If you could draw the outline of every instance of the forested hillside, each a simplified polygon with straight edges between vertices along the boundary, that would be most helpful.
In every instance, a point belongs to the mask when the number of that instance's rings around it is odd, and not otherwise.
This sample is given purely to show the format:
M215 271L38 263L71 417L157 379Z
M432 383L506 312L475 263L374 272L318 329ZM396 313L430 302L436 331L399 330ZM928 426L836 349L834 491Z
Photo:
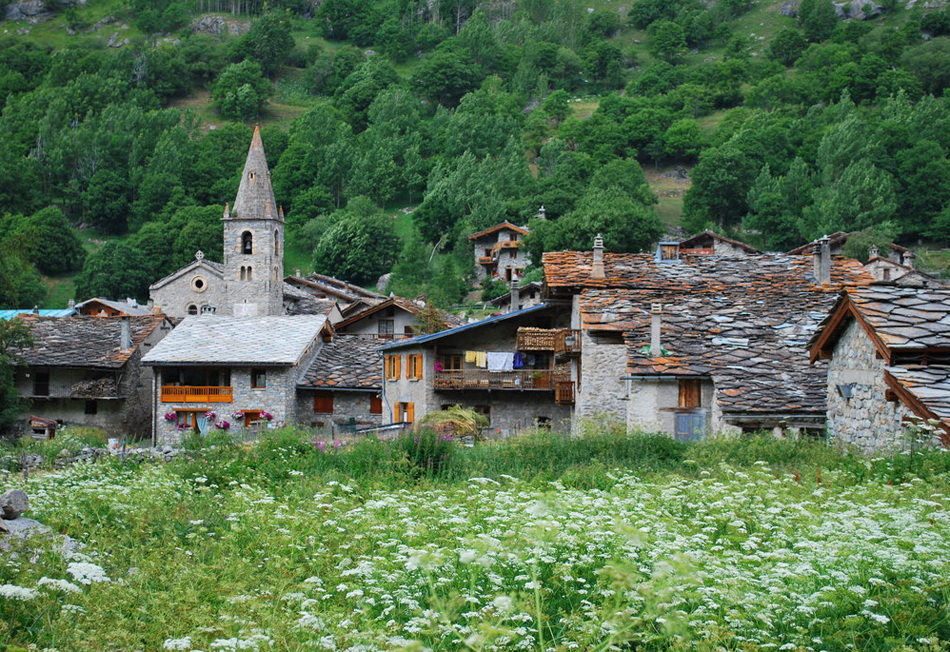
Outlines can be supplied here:
M767 249L786 249L831 231L867 230L861 244L891 239L936 250L950 238L950 106L943 93L950 83L950 9L911 0L864 4L811 0L796 3L743 0L267 0L47 0L43 15L24 18L21 4L3 1L8 15L0 42L0 215L0 306L61 305L73 295L147 298L147 285L184 264L200 249L213 259L221 258L220 215L234 195L253 123L261 123L276 194L289 223L288 268L305 267L367 285L392 269L394 292L408 295L424 292L443 306L461 300L470 283L471 256L465 235L506 219L533 227L529 251L590 247L594 234L603 233L608 250L635 252L677 226L689 232L711 227ZM690 175L662 185L660 172L678 168ZM543 204L547 220L534 217Z

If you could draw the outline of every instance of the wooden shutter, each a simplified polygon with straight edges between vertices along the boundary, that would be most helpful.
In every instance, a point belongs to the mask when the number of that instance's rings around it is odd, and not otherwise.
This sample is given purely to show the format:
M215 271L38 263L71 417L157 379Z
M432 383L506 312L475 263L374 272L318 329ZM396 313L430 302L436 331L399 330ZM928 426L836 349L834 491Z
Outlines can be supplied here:
M685 379L679 381L679 408L696 408L701 407L701 381L697 379Z
M407 421L410 423L414 423L414 403L406 403L407 417Z
M322 391L320 392L315 392L314 397L314 412L324 414L333 414L333 392Z
M370 396L370 414L379 415L383 414L383 409L382 400L380 396Z

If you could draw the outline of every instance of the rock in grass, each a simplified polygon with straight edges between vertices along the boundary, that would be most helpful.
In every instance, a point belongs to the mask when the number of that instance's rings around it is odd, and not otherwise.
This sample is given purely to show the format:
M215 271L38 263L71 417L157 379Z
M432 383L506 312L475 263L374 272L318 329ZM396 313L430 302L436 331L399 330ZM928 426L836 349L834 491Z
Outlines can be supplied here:
M0 510L2 510L2 518L8 520L19 518L25 512L29 509L29 502L27 494L22 489L14 489L0 495Z

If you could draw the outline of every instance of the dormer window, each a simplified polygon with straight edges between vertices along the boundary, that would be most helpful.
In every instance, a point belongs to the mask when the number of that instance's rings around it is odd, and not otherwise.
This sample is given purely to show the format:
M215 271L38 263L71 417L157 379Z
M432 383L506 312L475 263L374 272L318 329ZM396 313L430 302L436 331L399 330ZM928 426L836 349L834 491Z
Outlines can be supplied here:
M247 232L242 233L241 240L241 252L244 254L253 254L253 236L251 232L245 231Z
M669 262L679 260L679 242L659 242L656 252L656 262Z

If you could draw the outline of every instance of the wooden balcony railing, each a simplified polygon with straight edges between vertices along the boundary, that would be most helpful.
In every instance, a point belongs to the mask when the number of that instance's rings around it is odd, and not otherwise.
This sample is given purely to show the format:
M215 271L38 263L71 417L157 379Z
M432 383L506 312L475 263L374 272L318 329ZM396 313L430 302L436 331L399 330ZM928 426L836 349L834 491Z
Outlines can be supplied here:
M522 327L518 329L516 339L516 349L519 351L552 351L555 349L556 337L558 331L553 329L545 329L530 327Z
M581 331L577 329L562 329L556 332L555 339L554 350L556 354L580 353L581 349Z
M565 371L555 370L524 370L504 372L494 372L479 370L446 371L436 372L434 379L434 389L439 390L496 389L523 390L536 390L549 391L554 390L557 382L569 379L569 375Z
M494 263L494 258L491 256L480 256L482 257L478 257L478 263L484 265L489 265L493 263Z
M566 380L556 382L555 391L555 403L559 405L573 405L575 401L575 384L573 381Z
M172 402L185 403L229 403L233 401L233 387L229 386L161 386L161 402L166 403Z

